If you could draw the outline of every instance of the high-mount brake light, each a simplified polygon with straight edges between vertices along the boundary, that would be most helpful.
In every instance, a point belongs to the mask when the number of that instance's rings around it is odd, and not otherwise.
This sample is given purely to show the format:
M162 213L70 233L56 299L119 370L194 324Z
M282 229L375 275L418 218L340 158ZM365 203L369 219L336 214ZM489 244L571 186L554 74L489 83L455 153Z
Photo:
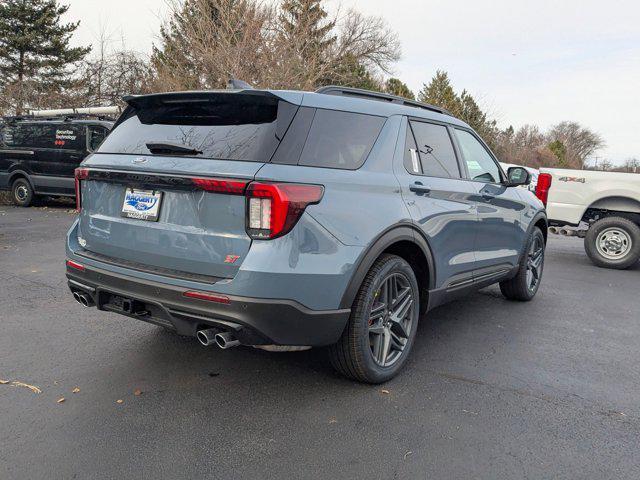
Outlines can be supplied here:
M547 204L549 191L552 183L552 175L548 173L541 173L538 177L535 194L537 198L541 200L546 207Z
M192 182L199 188L208 192L223 193L233 195L243 195L245 191L248 181L244 180L230 179L208 178L191 178Z
M287 234L295 225L308 205L315 204L321 200L324 192L324 187L320 185L273 183L251 182L246 189L247 203L247 232L252 239L273 239Z
M88 177L89 171L87 168L75 168L75 183L76 205L76 209L79 213L81 209L81 186L80 181L85 179Z

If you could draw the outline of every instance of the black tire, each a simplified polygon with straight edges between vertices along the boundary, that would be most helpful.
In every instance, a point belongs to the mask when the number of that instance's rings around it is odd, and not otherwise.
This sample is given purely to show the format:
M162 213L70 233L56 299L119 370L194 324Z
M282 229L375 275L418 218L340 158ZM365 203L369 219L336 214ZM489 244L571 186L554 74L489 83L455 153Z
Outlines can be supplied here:
M640 258L640 227L632 221L622 217L605 217L592 224L587 232L584 242L585 250L588 256L595 265L602 268L617 269L625 269L634 265Z
M378 259L367 274L360 288L353 305L350 319L340 340L329 348L329 357L334 368L345 376L362 382L376 384L385 382L396 376L406 363L414 341L418 324L419 310L419 288L413 269L405 260L397 256L385 254ZM391 308L385 307L388 298Z
M534 227L527 243L525 252L520 261L518 272L514 277L499 284L502 293L508 300L525 301L529 301L534 298L541 284L544 267L545 245L544 237L542 232L538 227Z
M11 190L11 195L13 203L18 206L23 207L29 207L32 203L34 199L34 192L32 187L29 181L24 178L19 178L13 182Z

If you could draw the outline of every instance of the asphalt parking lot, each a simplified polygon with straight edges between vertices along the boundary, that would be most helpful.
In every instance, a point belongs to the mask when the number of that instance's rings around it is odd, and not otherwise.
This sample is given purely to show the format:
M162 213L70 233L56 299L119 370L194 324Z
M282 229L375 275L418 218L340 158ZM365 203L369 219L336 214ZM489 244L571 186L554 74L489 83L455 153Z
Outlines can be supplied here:
M42 393L9 383L0 385L0 479L137 478L343 478L514 479L519 478L640 479L640 299L640 266L625 272L596 269L585 256L580 239L551 237L543 283L537 299L528 304L507 302L495 286L431 312L421 323L411 361L399 377L383 386L366 386L343 379L333 372L320 351L274 354L243 347L225 351L200 346L194 339L182 338L148 324L78 306L67 290L64 274L64 234L74 218L68 205L52 204L47 207L23 209L0 205L0 379L38 386Z

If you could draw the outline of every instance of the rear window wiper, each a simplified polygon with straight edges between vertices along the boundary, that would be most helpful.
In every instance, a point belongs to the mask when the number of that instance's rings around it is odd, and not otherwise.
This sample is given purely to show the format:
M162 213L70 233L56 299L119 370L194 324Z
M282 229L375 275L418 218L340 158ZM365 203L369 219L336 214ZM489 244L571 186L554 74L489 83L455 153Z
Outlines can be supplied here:
M166 142L150 142L145 144L146 146L152 154L175 154L192 155L196 155L203 154L203 152L194 148L179 144L170 143Z

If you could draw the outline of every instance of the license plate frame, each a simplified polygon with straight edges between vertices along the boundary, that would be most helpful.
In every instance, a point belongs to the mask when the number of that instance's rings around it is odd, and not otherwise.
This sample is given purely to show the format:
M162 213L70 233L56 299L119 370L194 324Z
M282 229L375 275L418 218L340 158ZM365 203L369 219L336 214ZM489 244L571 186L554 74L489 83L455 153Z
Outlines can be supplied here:
M163 191L141 189L133 187L126 187L121 210L121 216L127 218L146 221L156 222L159 218L163 195Z

